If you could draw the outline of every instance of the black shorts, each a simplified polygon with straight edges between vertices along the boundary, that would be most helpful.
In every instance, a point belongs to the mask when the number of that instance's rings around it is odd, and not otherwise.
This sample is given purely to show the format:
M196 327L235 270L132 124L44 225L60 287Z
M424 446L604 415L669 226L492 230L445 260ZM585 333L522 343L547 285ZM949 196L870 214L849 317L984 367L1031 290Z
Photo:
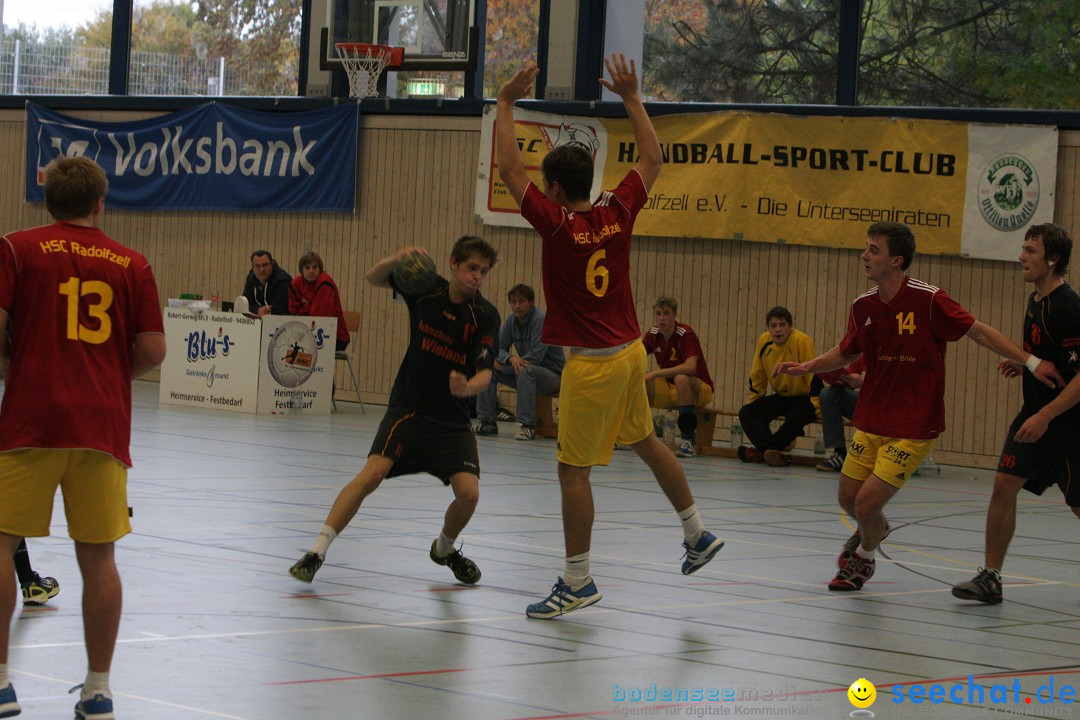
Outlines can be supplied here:
M1045 434L1036 443L1019 443L1014 440L1015 433L1030 416L1022 411L1016 417L1010 427L999 458L998 472L1026 479L1023 488L1036 495L1040 495L1051 486L1057 484L1065 496L1066 503L1071 507L1080 507L1080 444L1076 440L1076 435L1067 428L1058 428L1052 423Z
M384 416L368 455L382 455L395 461L386 477L393 477L410 474L427 473L440 479L444 484L449 485L451 476L464 472L479 477L480 472L477 446L475 437L468 425L428 419L415 412L391 409Z

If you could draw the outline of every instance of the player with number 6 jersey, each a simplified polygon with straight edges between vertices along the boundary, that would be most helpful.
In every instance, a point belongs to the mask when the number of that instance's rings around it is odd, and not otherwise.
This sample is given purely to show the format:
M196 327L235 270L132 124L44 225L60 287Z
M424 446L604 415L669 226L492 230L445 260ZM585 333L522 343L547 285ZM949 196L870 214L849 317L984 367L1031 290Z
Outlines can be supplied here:
M616 188L591 201L594 161L590 151L575 143L552 148L541 162L543 190L529 180L516 138L513 104L529 94L539 70L534 64L521 69L498 92L495 128L499 175L526 218L542 237L542 272L548 307L542 338L546 344L572 346L562 377L557 451L566 551L564 570L547 598L526 608L528 618L550 619L598 602L601 596L589 573L593 509L590 480L591 466L608 464L616 441L632 447L651 469L682 522L686 555L681 571L688 576L708 563L724 544L704 527L680 464L653 431L645 380L647 357L641 340L630 280L629 255L634 222L664 164L659 141L640 96L635 64L617 53L604 62L610 78L599 82L623 99L640 157Z

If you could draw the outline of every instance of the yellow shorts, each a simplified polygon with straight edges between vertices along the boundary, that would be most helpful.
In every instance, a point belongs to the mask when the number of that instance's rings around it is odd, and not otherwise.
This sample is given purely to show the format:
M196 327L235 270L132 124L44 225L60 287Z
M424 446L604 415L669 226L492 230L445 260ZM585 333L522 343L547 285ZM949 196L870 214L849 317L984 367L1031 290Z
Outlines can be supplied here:
M937 440L912 440L896 438L888 438L856 430L849 447L849 451L841 473L858 481L864 481L872 474L896 488L901 488L915 473L923 461L930 453Z
M676 386L666 378L656 377L652 379L654 392L653 407L660 409L668 409L677 407L678 395ZM697 378L693 378L698 380L698 391L694 405L699 408L706 407L713 399L713 389L706 383Z
M642 441L654 431L644 380L648 358L640 340L613 355L599 357L571 353L562 373L559 408L557 459L565 464L581 468L609 464L616 441L628 445Z
M0 505L0 532L22 537L49 536L55 495L58 485L62 492L69 536L75 541L94 544L102 544L114 542L131 531L126 492L127 467L106 453L85 449L22 449L0 453L0 495L4 500Z

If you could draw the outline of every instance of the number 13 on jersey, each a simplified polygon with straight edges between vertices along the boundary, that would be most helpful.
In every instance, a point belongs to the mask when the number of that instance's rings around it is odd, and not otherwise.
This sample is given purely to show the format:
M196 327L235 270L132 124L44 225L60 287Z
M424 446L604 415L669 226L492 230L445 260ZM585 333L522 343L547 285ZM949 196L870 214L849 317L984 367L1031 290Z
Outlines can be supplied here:
M93 344L101 344L107 341L111 335L111 319L107 312L113 301L114 295L111 286L104 282L93 280L80 283L78 278L73 277L59 285L59 293L67 298L66 327L66 337L71 340L79 340ZM95 295L97 302L89 302L87 309L89 316L99 321L99 327L95 329L79 324L79 311L82 298Z

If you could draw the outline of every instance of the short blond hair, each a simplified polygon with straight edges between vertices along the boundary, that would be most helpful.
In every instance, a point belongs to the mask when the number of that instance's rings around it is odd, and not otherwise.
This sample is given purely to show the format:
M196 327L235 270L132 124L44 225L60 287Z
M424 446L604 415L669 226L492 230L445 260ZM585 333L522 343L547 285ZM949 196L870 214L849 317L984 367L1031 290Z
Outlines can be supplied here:
M61 157L49 163L44 172L44 193L46 210L57 220L68 221L87 217L92 214L98 201L106 196L109 184L104 171L94 160L83 157Z

